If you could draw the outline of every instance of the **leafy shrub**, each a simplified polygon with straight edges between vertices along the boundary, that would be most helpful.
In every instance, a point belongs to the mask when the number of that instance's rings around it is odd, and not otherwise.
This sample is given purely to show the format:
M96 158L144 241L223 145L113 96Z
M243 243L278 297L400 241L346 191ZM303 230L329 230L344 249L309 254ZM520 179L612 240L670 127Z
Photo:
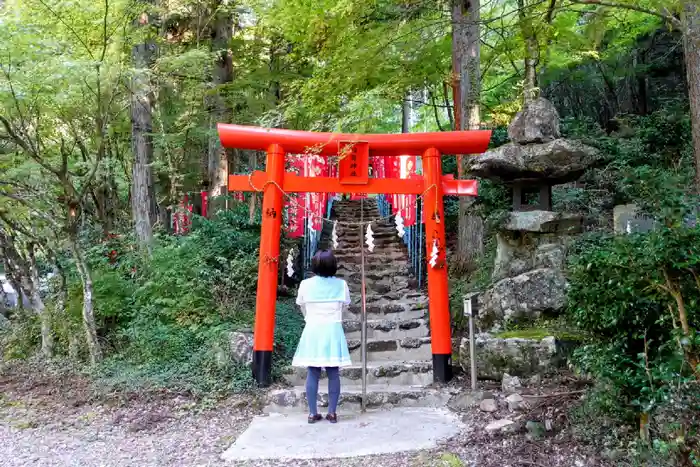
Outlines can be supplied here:
M580 370L594 376L600 389L593 399L601 413L629 420L650 416L653 423L642 422L645 430L652 426L649 436L653 446L664 446L678 458L687 460L693 451L697 456L700 407L698 401L700 335L696 331L700 323L700 227L684 228L662 226L652 233L618 236L594 235L580 241L569 265L570 288L569 292L570 316L577 326L594 337L576 352L574 362Z
M95 311L100 339L107 351L108 359L97 373L105 387L129 389L140 387L158 387L199 392L238 390L247 387L251 381L248 369L234 364L226 358L229 332L253 326L260 225L260 219L250 225L247 205L235 202L231 210L218 213L213 219L195 218L190 232L184 236L156 234L151 256L147 259L139 252L132 234L111 234L105 239L88 231L82 240L93 277ZM283 364L289 357L289 348L293 352L303 325L296 318L293 308L281 304L278 316L278 332L279 352L275 354L276 363ZM66 318L80 329L82 298L81 283L66 258L68 277ZM54 283L48 297L49 304L54 303L59 293Z
M0 358L5 360L26 359L34 355L39 347L41 338L39 318L36 314L24 309L18 309L4 326L0 326Z

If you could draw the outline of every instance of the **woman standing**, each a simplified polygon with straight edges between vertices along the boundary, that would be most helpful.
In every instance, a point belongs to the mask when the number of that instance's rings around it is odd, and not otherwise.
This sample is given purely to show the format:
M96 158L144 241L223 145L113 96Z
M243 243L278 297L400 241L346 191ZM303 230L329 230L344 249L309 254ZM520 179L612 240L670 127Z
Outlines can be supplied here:
M342 324L343 309L351 302L347 283L343 280L335 277L337 270L337 261L331 250L323 250L316 253L312 260L312 270L315 276L302 281L299 287L296 303L300 306L306 323L292 363L296 367L308 367L306 390L309 408L308 423L316 423L324 418L317 411L318 386L322 368L326 370L328 376L329 404L326 419L332 423L337 423L336 410L340 393L340 384L339 367L350 366L351 362Z

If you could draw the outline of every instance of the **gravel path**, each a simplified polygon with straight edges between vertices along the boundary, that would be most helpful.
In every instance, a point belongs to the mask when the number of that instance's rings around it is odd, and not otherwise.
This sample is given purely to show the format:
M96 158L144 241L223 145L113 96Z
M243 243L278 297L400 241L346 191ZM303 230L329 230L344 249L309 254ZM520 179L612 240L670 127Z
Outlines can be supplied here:
M90 383L86 379L61 377L50 380L0 373L0 464L4 467L46 466L57 467L75 466L86 467L174 466L181 467L236 465L254 467L270 466L365 467L379 466L402 467L452 467L467 466L490 467L542 467L546 466L577 467L602 466L602 462L592 455L589 449L553 439L537 443L528 442L522 435L488 436L482 428L495 416L474 410L464 414L465 430L433 451L416 452L363 458L283 462L260 461L236 464L223 462L219 457L246 428L254 416L258 414L260 405L257 398L250 395L237 396L215 404L196 403L186 397L158 394L145 396L94 398L87 389Z
M229 400L210 410L195 411L187 400L172 400L164 402L133 405L128 408L115 408L103 406L89 406L60 410L60 415L20 401L5 401L0 411L0 456L0 464L6 467L43 466L119 467L136 466L142 467L173 466L183 467L233 465L224 463L219 457L246 427L254 414L242 404L247 400ZM395 466L430 465L423 462L415 464L416 453L380 457L321 461L269 462L262 461L238 464L248 466L341 466L391 465Z
M5 401L0 412L0 462L5 467L41 466L122 467L178 466L185 467L226 465L219 457L245 428L254 415L249 408L247 399L233 399L220 404L216 408L201 411L186 400L175 399L157 403L134 404L126 409L104 406L87 406L51 411L17 401ZM434 451L407 453L366 458L281 462L260 461L227 465L258 467L267 466L348 466L389 466L396 467L431 466L458 467L457 458L466 466L573 466L580 467L603 465L567 445L547 449L544 453L548 463L530 463L525 452L522 461L516 461L513 454L520 444L517 437L494 439L481 436L481 414L468 421L470 428Z

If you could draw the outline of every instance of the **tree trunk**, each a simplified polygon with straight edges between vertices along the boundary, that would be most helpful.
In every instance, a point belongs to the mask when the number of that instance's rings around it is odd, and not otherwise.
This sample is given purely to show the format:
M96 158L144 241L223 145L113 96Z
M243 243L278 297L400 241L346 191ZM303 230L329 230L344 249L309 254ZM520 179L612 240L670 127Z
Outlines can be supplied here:
M233 28L233 14L222 0L215 2L213 8L216 12L212 32L212 49L216 56L213 73L212 85L214 89L210 104L210 115L211 133L208 148L208 165L207 174L210 197L223 196L227 195L227 185L229 170L229 154L221 145L216 128L217 122L229 123L232 119L231 111L224 98L222 91L222 87L233 80L233 70L231 44Z
M410 133L411 114L410 97L410 92L407 92L402 103L402 128L401 133Z
M525 47L523 94L523 101L526 103L538 97L539 93L537 78L537 70L540 59L540 52L538 40L532 24L532 18L530 14L526 9L528 6L525 0L518 0L519 24Z
M61 318L61 326L68 342L68 354L70 359L74 360L78 360L80 347L78 338L74 331L74 327L68 315L66 307L67 299L67 279L63 267L59 264L58 260L54 260L54 273L58 280L57 293L55 303L56 316Z
M131 84L131 99L132 149L133 155L131 203L136 236L141 246L150 252L153 236L153 225L157 218L152 169L153 156L152 117L154 96L149 76L157 51L157 45L154 38L154 34L145 33L145 41L134 46L132 50L132 57L134 68ZM149 28L153 17L147 12L142 12L137 20L137 28ZM145 0L149 6L155 5L155 0Z
M46 358L52 358L54 354L54 343L50 312L45 306L39 292L39 281L34 252L35 245L30 242L27 246L27 256L23 255L17 247L14 237L10 234L0 231L0 252L3 256L6 275L14 281L13 286L18 294L18 303L22 303L24 298L27 297L32 311L38 315L40 323L41 337L41 354Z
M82 284L83 292L83 305L82 312L83 324L86 337L86 342L90 357L90 361L93 365L101 361L103 356L102 351L97 335L97 328L94 314L93 293L93 285L91 273L75 238L70 238L70 246Z
M480 47L480 0L454 0L452 14L453 24L453 68L456 74L455 107L455 120L458 130L472 130L480 128ZM457 262L459 267L465 270L470 270L474 268L477 260L483 255L484 241L484 220L474 212L474 198L460 197L459 208L458 249ZM460 162L458 177L463 178L468 172Z
M38 270L36 266L35 249L35 245L31 243L28 246L29 295L34 312L38 314L40 320L41 334L41 352L44 358L52 358L54 355L54 337L50 310L45 305L40 295L40 288Z
M692 1L687 1L684 6L684 16L683 21L685 25L684 42L684 54L689 95L690 110L691 114L693 147L695 170L695 190L696 194L700 194L700 6Z

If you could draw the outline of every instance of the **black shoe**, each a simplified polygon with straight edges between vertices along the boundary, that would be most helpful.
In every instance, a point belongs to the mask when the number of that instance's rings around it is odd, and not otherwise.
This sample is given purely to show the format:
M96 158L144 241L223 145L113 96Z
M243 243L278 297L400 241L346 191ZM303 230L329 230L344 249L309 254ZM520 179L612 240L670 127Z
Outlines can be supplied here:
M313 424L319 421L323 420L323 417L319 414L315 414L317 415L309 415L308 418L308 422L309 424Z
M333 413L333 414L330 413L326 415L326 421L327 419L330 423L334 424L338 422L337 414Z

